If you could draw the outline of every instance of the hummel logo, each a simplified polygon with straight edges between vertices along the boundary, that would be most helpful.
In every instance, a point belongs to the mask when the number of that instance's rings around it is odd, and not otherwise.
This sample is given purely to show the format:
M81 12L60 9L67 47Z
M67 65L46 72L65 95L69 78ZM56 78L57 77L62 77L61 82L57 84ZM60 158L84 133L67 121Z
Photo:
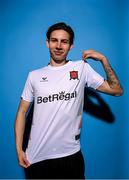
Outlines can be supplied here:
M42 77L42 81L41 79L40 82L47 82L48 81L47 77Z

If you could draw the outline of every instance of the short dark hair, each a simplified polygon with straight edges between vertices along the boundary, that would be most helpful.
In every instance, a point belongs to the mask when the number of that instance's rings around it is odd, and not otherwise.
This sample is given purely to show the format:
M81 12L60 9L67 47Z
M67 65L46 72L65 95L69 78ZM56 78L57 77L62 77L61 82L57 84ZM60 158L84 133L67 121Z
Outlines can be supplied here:
M72 46L74 39L74 32L72 28L70 26L63 22L59 22L61 23L57 23L49 27L46 33L46 36L49 41L50 39L51 33L55 30L63 30L69 33L70 37L70 43Z

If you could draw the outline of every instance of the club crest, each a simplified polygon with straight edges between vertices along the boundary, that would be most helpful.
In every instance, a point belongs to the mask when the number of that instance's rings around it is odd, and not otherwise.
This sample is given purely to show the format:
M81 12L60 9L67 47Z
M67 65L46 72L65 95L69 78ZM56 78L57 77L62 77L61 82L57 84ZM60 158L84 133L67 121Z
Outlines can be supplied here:
M76 80L75 79L79 80L78 77L78 71L70 71L70 81L72 79Z

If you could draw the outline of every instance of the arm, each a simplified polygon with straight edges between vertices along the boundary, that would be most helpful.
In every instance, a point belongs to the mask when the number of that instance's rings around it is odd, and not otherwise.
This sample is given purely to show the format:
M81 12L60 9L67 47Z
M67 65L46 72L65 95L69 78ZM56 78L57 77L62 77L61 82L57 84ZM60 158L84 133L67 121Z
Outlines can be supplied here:
M107 77L107 78L103 83L102 85L97 88L98 91L112 95L117 96L119 96L123 94L123 90L117 77L114 71L108 61L106 57L102 54L93 50L88 50L83 52L83 59L85 59L85 60L89 58L91 58L97 61L100 61L101 62Z
M16 118L15 123L15 130L16 144L16 148L19 162L20 166L25 167L23 168L27 168L30 165L27 159L26 158L25 154L22 149L23 137L25 126L25 116L30 104L30 102L25 101L22 99L21 99L19 107Z

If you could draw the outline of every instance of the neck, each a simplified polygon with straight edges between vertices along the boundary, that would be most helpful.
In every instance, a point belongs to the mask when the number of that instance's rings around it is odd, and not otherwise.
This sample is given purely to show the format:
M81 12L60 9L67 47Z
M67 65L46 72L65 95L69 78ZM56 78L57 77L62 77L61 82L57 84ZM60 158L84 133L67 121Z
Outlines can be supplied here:
M52 66L56 66L56 67L65 65L68 61L67 60L59 61L55 61L51 59L50 62L51 67Z

